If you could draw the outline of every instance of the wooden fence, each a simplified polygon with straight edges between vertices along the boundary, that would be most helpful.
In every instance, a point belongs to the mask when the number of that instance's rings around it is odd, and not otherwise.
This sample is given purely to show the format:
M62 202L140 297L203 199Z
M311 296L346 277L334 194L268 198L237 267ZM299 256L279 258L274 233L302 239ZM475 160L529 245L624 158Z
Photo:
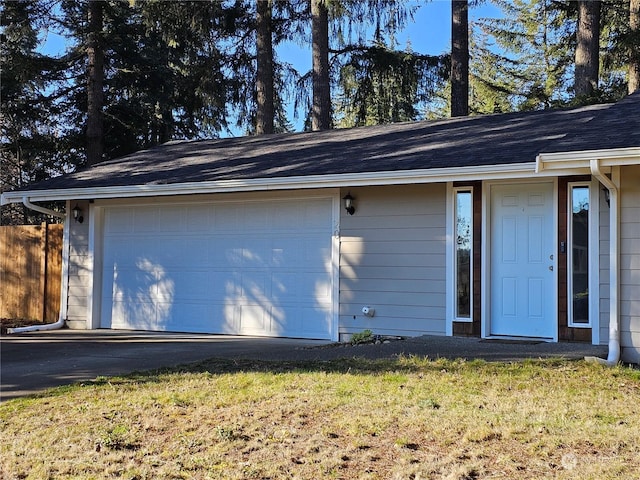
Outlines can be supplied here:
M0 318L36 320L46 322L56 321L59 315L60 307L63 230L63 224L44 224L33 226L0 226Z

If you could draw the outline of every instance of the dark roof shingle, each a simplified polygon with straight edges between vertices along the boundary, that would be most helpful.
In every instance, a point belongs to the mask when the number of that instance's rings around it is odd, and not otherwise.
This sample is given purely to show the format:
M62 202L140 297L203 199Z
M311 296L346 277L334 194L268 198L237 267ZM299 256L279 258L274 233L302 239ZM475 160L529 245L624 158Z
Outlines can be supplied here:
M101 163L92 167L25 187L30 191L119 186L189 183L193 182L391 171L509 164L534 162L538 153L640 146L640 91L615 104L598 105L569 109L464 117L443 120L406 123L308 133L282 134L209 140L174 142Z

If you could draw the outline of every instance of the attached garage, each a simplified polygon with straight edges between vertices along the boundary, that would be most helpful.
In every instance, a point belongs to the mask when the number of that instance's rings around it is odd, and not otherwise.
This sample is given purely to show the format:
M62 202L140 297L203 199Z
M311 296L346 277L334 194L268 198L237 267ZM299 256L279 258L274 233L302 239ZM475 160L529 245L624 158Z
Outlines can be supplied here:
M333 197L307 197L254 201L248 200L171 203L167 202L131 205L102 206L102 264L100 306L100 328L108 328L333 339L335 330L334 319L333 202Z
M492 115L319 132L172 142L10 192L2 192L1 203L22 203L26 208L66 218L60 320L50 327L137 329L345 340L366 329L385 335L437 334L560 341L610 342L609 360L638 358L637 269L637 249L628 246L638 239L635 174L640 160L640 92L613 104L558 110ZM64 215L42 206L51 201L66 201Z

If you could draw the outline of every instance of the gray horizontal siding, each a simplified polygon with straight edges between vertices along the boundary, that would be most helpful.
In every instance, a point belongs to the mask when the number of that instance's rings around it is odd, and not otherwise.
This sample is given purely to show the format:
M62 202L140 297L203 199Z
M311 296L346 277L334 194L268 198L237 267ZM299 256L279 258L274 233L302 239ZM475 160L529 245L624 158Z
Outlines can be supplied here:
M375 187L352 189L351 194L355 197L356 213L352 216L343 213L341 219L340 242L340 333L344 336L370 328L376 334L414 336L424 334L445 334L445 201L446 189L445 184L392 187ZM363 306L375 307L374 318L365 317L361 311Z
M610 208L602 196L599 196L600 200L599 211L599 308L600 315L599 318L599 343L604 345L608 343L609 335L610 296L609 274L610 224Z
M85 219L83 223L78 223L71 219L69 225L69 243L68 288L67 293L67 315L66 319L68 327L74 329L87 329L87 317L88 299L90 292L92 269L89 253L89 202L71 202L72 206L77 204L83 211Z
M637 363L640 362L640 166L621 167L621 206L620 243L620 311L622 355L623 360Z

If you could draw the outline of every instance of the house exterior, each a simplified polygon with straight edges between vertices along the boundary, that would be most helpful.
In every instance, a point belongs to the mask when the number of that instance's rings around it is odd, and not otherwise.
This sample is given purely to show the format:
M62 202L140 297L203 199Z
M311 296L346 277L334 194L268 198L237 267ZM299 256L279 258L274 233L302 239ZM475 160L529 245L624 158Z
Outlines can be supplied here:
M36 210L40 201L66 200L62 323L77 329L110 328L316 338L339 341L367 328L380 335L470 335L491 338L518 338L610 344L610 358L640 363L640 92L615 103L562 110L483 116L307 133L170 143L1 195L3 204L19 201ZM353 198L353 211L345 210L344 197Z

